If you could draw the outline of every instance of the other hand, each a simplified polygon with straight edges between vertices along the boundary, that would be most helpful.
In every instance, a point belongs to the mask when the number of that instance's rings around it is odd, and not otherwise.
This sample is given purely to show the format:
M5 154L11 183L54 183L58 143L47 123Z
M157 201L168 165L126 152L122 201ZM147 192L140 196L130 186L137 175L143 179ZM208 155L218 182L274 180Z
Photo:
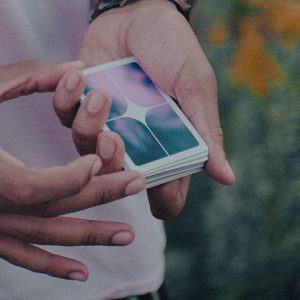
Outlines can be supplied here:
M80 280L86 280L88 276L88 269L83 263L72 259L52 254L31 244L64 245L70 246L77 245L125 245L132 242L134 238L134 232L130 225L113 222L94 221L63 217L59 217L60 215L103 204L138 192L144 188L144 178L137 172L118 172L122 168L124 157L124 144L115 133L108 132L97 135L95 154L89 154L78 159L65 166L57 166L39 170L28 167L0 147L0 257L12 263L25 268L57 277ZM32 61L19 63L14 65L0 66L0 103L16 97L38 91L42 92L54 89L57 83L68 69L83 65L77 62L70 64L54 65L43 62Z

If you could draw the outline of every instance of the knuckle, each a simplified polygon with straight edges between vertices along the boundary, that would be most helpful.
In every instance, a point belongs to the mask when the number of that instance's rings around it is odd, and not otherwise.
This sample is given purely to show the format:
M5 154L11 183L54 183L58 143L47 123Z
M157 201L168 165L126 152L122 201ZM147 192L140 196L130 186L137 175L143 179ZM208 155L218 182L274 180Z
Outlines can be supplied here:
M60 118L59 116L61 124L66 127L69 128L73 127L72 126L73 120L71 120L61 116Z
M49 203L44 203L40 205L34 205L30 208L31 210L32 215L36 216L45 217L52 217L56 216L51 208L51 203L49 206Z
M41 268L40 273L42 273L46 274L50 276L57 277L62 277L63 275L59 269L59 263L58 265L59 257L53 253L47 252L47 260L45 265Z
M152 213L156 218L164 220L168 220L173 218L177 216L182 210L184 206L185 200L184 202L184 197L176 185L172 186L169 186L164 190L161 191L156 194L151 193L149 196L151 200L150 205Z
M98 204L100 201L102 204L110 202L115 198L116 187L111 187L109 183L105 184L104 184L100 192L100 189L97 194L97 200Z
M94 138L94 134L92 133L91 132L90 128L84 124L82 124L80 123L75 121L73 124L72 128L73 136L74 137L77 139L84 140Z
M177 202L177 203L175 202L170 206L163 209L156 210L152 210L152 214L157 218L163 220L169 220L175 218L181 212L182 208L183 208L181 204Z
M47 231L44 227L41 221L38 224L37 222L34 228L31 228L23 233L24 240L30 243L41 244L48 244L53 242L53 238Z
M217 91L217 81L216 76L213 70L209 64L205 66L199 71L194 70L192 65L191 67L187 61L182 67L180 71L176 77L175 84L175 93L179 98L184 99L197 98L205 93L211 92L216 93ZM213 97L209 96L209 99L217 99L216 95ZM195 74L194 76L186 75L188 74ZM186 79L189 78L189 80Z
M21 94L24 96L29 95L33 93L38 90L38 84L36 80L37 79L33 77L29 77L25 83L24 81L24 83L21 90Z
M94 222L89 220L86 221L87 226L87 230L83 236L81 241L82 245L95 245L98 243L98 239L97 228Z
M223 128L222 130L221 124L217 124L214 129L214 132L215 136L221 139L225 138L224 137Z
M68 113L71 108L69 102L61 97L60 96L58 91L56 91L53 98L53 105L55 110L58 115L63 115L67 113Z
M117 198L118 194L118 189L116 186L112 186L111 182L109 182L109 177L105 176L107 175L102 175L100 180L100 182L98 178L97 181L92 179L93 183L94 181L93 187L93 191L90 196L89 199L91 205L93 206L97 205L101 205L112 201L113 200ZM121 193L119 195L121 198Z
M38 80L37 80L39 72L44 68L50 65L42 61L33 60L29 60L22 63L23 68L29 70L30 70L30 72L26 81L22 84L21 89L21 94L24 95L29 95L37 91L39 91L39 87Z
M110 201L106 200L109 196L107 194L106 188L103 188L103 186L100 188L95 190L94 194L93 195L93 205L99 205L103 204L107 202L109 202Z
M73 126L72 128L72 132L73 140L79 153L81 154L94 153L96 148L97 139L97 135L94 135L90 133L88 129L82 126Z
M43 273L46 274L50 276L56 276L56 272L57 273L55 268L52 262L54 260L54 256L53 254L49 254L48 259L49 261L45 267L40 270L42 274Z
M56 113L60 119L66 118L66 117L71 115L74 117L80 106L78 99L73 99L69 97L68 98L64 97L60 94L59 90L56 90L56 91L53 98L53 105Z
M77 112L79 108L79 104L74 105L76 106L70 107L65 107L63 108L59 107L59 105L54 104L54 108L55 112L59 119L62 125L67 127L70 128L73 126L73 122L76 116Z

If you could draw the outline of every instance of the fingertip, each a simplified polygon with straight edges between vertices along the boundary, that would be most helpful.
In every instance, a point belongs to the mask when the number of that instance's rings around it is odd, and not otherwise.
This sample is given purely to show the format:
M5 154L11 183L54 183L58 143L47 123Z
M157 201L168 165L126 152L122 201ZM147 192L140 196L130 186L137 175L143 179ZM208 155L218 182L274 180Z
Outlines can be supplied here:
M236 179L235 175L230 165L227 160L224 161L220 163L215 162L217 161L208 160L205 166L205 170L207 174L218 182L224 185L231 185L235 183Z
M63 125L68 126L66 127L71 127L79 106L79 102L78 100L83 93L85 84L85 80L83 76L80 71L76 70L68 71L60 81L55 91L53 99L53 105L56 113Z
M101 152L104 150L100 148L103 147L105 147L105 142L108 140L115 144L116 150L115 148L115 152L118 152L118 155L123 154L124 157L125 151L125 145L123 141L119 135L115 132L111 131L102 131L98 136L98 145L97 152L98 150L101 157ZM111 157L113 156L109 157L107 158L113 158Z
M99 138L98 144L98 148L99 154L102 159L106 161L111 159L112 158L114 154L116 149L116 145L113 139L110 137L106 135L100 135Z
M128 196L136 194L139 192L140 192L145 189L145 186L146 182L144 176L143 176L138 172L133 172L136 173L136 174L132 180L128 183L125 189L125 195Z
M231 185L235 183L236 181L236 177L233 170L230 165L228 161L226 160L225 164L226 166L225 165L227 176L227 182L226 182L223 184L230 185Z
M110 131L102 131L98 136L97 147L96 152L100 157L102 161L104 166L102 171L105 173L109 173L118 171L122 169L124 164L125 154L125 147L124 143L118 134L114 132Z
M102 162L100 158L97 155L93 154L89 154L79 158L78 160L74 162L76 169L77 167L79 171L85 170L83 168L84 165L86 165L86 168L90 170L90 176L94 176L98 174L100 171L102 166Z
M141 191L145 188L145 182L144 180L140 178L137 178L133 180L126 186L125 193L125 195L128 196L136 194Z
M72 92L76 90L77 88L81 83L84 79L82 75L79 71L75 70L76 71L71 71L66 74L65 82L64 84L65 88L68 92Z
M69 274L68 275L68 279L78 281L86 281L88 277L87 278L86 274L79 272L73 272Z
M66 278L70 280L80 281L82 282L87 281L87 280L89 276L89 271L87 267L83 264L80 262L75 261L75 263L79 263L78 267L77 265L77 271L75 267L74 269L67 274Z
M113 245L120 246L124 246L129 244L132 243L135 237L134 232L132 231L124 231L116 233L112 236L111 242Z
M99 174L100 171L102 166L102 163L100 159L96 159L92 167L91 174L91 176L97 176L95 175Z

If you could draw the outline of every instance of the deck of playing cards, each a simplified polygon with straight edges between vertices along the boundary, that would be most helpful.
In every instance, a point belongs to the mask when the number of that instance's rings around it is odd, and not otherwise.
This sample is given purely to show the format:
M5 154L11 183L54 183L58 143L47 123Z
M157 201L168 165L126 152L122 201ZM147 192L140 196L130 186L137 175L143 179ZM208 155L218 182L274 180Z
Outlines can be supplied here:
M148 188L200 171L208 156L208 147L173 100L158 89L144 72L135 58L129 58L86 69L83 73L86 78L86 87L81 100L83 101L86 94L92 89L102 90L112 97L112 105L106 125L107 129L118 133L124 141L126 150L125 163L125 169L140 171L146 177L146 187Z

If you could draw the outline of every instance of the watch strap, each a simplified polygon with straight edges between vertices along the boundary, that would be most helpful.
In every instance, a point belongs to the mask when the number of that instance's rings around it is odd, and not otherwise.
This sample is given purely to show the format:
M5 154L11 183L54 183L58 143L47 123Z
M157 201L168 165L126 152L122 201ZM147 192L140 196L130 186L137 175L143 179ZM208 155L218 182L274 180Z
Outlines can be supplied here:
M173 3L176 7L179 12L188 20L189 18L189 12L191 8L191 4L188 3L188 1L176 0L168 0L168 1Z
M108 10L112 9L113 8L121 7L131 1L129 0L99 0L97 5L96 6L93 10L90 16L90 23L100 15ZM189 11L191 7L191 6L188 2L190 1L180 0L166 0L173 3L176 7L178 11L184 15L187 20L189 17Z
M93 10L90 17L90 21L92 21L96 18L101 14L110 9L124 6L125 4L129 2L129 0L101 0L103 1L98 1L98 3L96 7Z

